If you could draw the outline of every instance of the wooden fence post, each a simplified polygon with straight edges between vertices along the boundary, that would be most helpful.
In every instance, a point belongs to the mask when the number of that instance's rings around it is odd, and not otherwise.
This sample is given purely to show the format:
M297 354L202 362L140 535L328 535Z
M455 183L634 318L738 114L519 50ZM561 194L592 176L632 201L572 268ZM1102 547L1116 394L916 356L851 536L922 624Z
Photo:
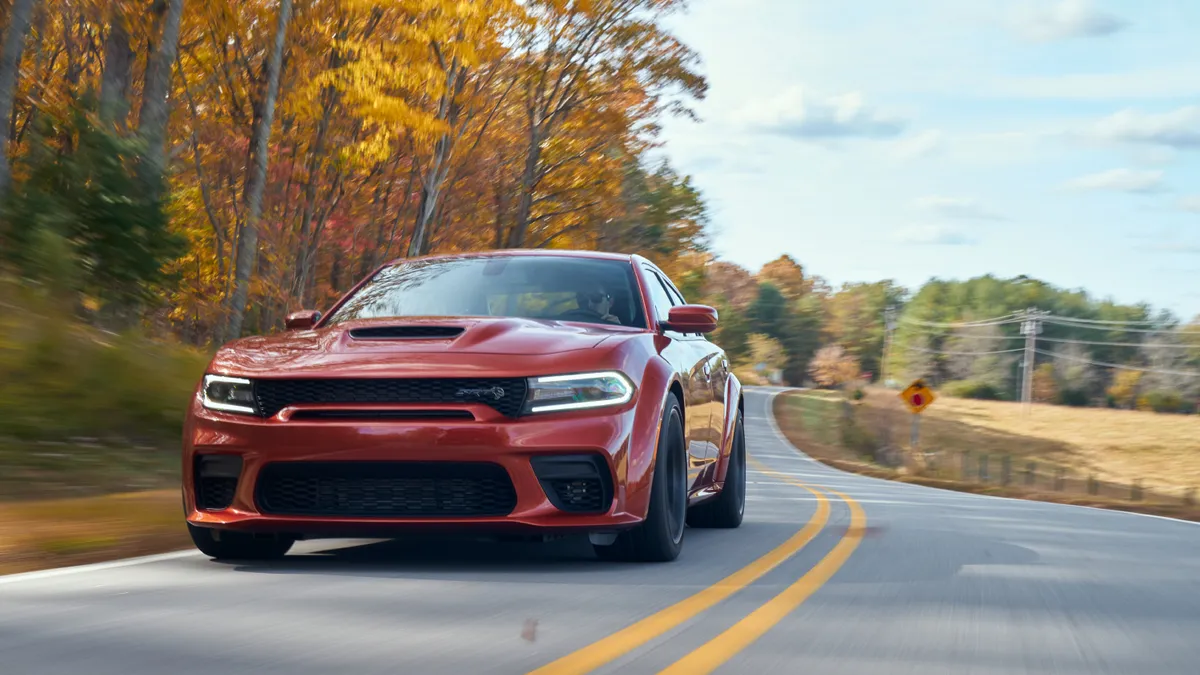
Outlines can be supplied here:
M1131 499L1134 501L1139 501L1142 499L1143 493L1142 483L1141 479L1136 479L1133 483L1131 491Z
M1008 486L1011 482L1011 455L1006 454L1002 458L1002 485Z
M1036 478L1036 474L1037 466L1035 462L1027 462L1025 470L1025 486L1034 485Z
M1097 480L1094 474L1090 474L1088 478L1087 485L1087 490L1089 494L1093 495L1097 495L1099 490L1099 485Z
M988 473L990 456L986 454L981 455L979 460L978 475L980 482L987 482L989 478Z
M1060 467L1056 469L1054 481L1054 491L1062 491L1065 487L1065 469Z

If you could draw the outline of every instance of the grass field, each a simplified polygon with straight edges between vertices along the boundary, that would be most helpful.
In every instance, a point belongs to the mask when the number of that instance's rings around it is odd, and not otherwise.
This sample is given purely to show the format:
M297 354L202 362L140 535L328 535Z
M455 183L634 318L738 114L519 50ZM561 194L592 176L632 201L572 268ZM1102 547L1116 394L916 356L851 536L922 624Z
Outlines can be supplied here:
M968 400L942 397L926 410L922 419L922 445L924 449L970 450L1032 459L1094 473L1099 479L1126 482L1140 478L1150 487L1176 492L1200 485L1200 415L1178 415L1136 411L1070 407L1034 404L1027 414L1019 403ZM907 444L909 416L895 392L884 389L869 389L864 404L884 413L901 439Z
M785 394L776 401L776 415L784 432L799 446L818 459L847 470L954 489L1126 509L1200 519L1200 510L1185 502L1189 490L1200 485L1200 418L1142 412L1035 405L1026 414L1020 404L939 398L921 418L920 452L943 458L941 466L929 467L907 460L903 468L891 469L874 461L870 450L882 446L900 448L907 459L917 456L908 449L911 418L894 391L871 388L862 402L847 406L838 394L827 392L801 392ZM986 482L976 479L976 466L965 476L956 462L965 451L973 458L991 457L993 470ZM1010 484L997 485L996 460L1006 457L1015 470ZM1041 477L1026 485L1019 479L1018 472L1032 461ZM1061 486L1054 487L1051 476L1061 469L1066 477ZM1089 476L1100 485L1094 493L1087 490ZM1140 483L1143 489L1134 501L1133 484Z
M149 491L74 499L0 504L0 574L12 573L109 560L186 548L191 546L183 521L179 490Z

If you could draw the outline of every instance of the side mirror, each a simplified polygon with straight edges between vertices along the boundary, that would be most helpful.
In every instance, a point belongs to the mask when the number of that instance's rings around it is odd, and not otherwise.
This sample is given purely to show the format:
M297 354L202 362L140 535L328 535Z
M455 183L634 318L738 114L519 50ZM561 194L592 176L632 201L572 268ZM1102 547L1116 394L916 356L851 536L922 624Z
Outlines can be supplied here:
M321 312L313 310L305 310L292 313L287 316L285 322L285 326L287 330L305 330L310 329L318 322L321 317Z
M702 305L690 304L675 306L670 309L667 321L662 324L662 328L682 333L711 333L717 328L718 313L715 308Z

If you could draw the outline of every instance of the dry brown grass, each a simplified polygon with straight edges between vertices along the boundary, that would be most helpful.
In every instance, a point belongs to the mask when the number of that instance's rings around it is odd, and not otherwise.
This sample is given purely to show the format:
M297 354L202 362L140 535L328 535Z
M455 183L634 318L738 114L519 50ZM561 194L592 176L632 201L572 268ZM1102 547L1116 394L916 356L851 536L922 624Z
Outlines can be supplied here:
M0 504L0 574L88 563L187 548L191 544L184 525L179 491L163 490L77 499Z
M1144 501L1131 501L1127 492L1118 498L1111 494L1086 494L1082 482L1068 480L1065 492L1013 484L1005 486L957 478L954 471L922 475L910 468L890 469L865 458L860 449L847 447L837 425L839 409L823 391L778 396L774 411L782 432L796 445L818 460L842 470L882 478L968 492L1132 511L1200 521L1200 507L1179 500L1180 487L1200 484L1200 418L1122 411L1062 408L1036 405L1026 417L1019 404L941 398L926 412L922 420L922 450L1013 456L1022 460L1064 466L1074 475L1088 474L1126 484L1141 477L1147 490ZM852 414L878 438L890 438L898 447L907 445L910 416L893 391L874 388ZM1157 486L1160 494L1149 493Z
M1098 479L1125 483L1140 478L1147 487L1176 493L1200 484L1200 415L1187 416L1136 411L1070 407L1034 404L1026 414L1019 403L966 400L942 397L926 410L922 419L922 446L928 448L1006 454L1094 473ZM907 445L909 416L895 392L884 389L870 389L864 403L890 418L898 438Z

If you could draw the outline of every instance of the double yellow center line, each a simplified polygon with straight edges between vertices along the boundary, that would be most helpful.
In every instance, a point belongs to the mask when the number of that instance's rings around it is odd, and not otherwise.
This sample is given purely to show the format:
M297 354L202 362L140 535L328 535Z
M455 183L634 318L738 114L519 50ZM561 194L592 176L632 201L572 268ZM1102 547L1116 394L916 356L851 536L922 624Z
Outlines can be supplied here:
M799 552L817 535L828 522L831 510L827 497L817 490L784 474L771 470L752 458L748 458L759 471L809 491L817 500L816 512L802 529L776 548L725 578L693 595L596 642L533 671L527 675L583 675L617 659L697 616L746 587ZM807 573L783 591L730 628L662 671L670 675L710 673L755 641L802 603L840 568L858 545L863 535L866 515L856 501L842 493L824 488L845 502L851 510L851 521L847 532L835 547Z

